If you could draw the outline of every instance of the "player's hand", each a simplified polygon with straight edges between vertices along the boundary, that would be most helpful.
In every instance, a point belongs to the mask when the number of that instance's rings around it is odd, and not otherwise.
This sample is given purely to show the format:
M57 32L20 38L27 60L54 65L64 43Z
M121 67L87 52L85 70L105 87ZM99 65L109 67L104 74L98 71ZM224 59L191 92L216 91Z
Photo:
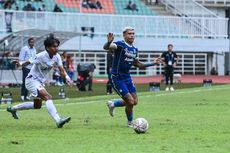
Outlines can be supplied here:
M70 86L72 87L73 85L73 81L71 80L66 80L66 83Z
M175 62L173 65L173 68L177 68L175 67L177 66Z
M161 62L160 58L156 58L153 60L153 64L159 64Z
M113 33L108 33L107 37L107 41L110 43L112 43L114 39L114 37Z
M66 83L70 86L74 85L73 84L73 82L67 74L65 78L66 79Z
M19 60L12 60L11 63L15 65L20 66L20 64Z

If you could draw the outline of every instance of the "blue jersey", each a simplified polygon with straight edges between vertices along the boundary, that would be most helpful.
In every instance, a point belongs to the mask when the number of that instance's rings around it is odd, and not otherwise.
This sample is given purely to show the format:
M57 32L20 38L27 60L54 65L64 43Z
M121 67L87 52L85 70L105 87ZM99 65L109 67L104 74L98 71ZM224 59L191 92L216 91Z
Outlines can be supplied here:
M113 42L117 45L117 49L114 52L114 57L112 69L112 73L113 75L118 76L122 78L129 78L130 76L130 72L129 72L133 64L135 59L137 58L138 50L137 48L132 45L127 44L126 42L122 40L122 41Z

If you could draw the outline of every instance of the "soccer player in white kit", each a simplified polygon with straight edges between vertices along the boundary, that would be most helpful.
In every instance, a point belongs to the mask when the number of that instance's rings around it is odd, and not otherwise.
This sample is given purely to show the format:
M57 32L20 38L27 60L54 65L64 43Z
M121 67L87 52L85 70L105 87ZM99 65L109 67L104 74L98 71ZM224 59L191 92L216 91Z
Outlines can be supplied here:
M24 66L28 64L33 64L32 68L30 72L26 78L25 85L27 89L31 92L31 96L34 97L34 102L26 102L13 106L9 106L7 109L8 113L9 111L15 119L19 119L17 112L19 110L36 109L40 109L42 105L42 100L46 101L45 102L46 107L49 113L56 123L57 127L60 128L66 123L70 121L71 117L61 118L58 114L56 109L53 103L52 96L48 93L44 87L44 84L46 80L46 74L51 70L54 65L57 65L59 69L62 76L66 78L66 80L67 84L71 85L72 81L64 69L62 64L62 60L59 54L58 53L58 47L60 43L59 40L53 37L49 37L44 41L45 51L38 53L34 59L30 59L27 61L22 62L14 61L14 63L20 66Z

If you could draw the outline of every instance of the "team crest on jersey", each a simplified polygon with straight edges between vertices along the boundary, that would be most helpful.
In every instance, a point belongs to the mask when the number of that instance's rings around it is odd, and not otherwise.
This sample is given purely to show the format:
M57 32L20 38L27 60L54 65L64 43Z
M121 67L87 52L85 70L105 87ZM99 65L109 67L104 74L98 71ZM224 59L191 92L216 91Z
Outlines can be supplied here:
M135 49L133 50L129 50L126 48L124 49L126 57L125 61L133 62L136 57L136 50Z

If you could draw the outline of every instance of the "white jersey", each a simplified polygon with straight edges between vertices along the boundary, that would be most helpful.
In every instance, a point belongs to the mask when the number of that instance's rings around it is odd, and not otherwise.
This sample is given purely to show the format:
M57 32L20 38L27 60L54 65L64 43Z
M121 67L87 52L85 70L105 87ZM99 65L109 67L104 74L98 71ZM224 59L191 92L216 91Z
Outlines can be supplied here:
M29 60L33 65L30 71L30 72L27 77L33 77L33 78L38 80L42 83L44 83L46 80L46 76L51 69L52 69L54 65L61 66L63 66L61 57L58 53L51 58L50 58L48 53L46 50L36 55L36 57L32 59L29 59Z
M31 48L28 46L24 46L21 50L19 56L19 61L23 61L22 62L29 60L30 58L34 58L36 55L36 51L35 47ZM31 69L32 68L32 64L30 64L26 66L27 69Z

